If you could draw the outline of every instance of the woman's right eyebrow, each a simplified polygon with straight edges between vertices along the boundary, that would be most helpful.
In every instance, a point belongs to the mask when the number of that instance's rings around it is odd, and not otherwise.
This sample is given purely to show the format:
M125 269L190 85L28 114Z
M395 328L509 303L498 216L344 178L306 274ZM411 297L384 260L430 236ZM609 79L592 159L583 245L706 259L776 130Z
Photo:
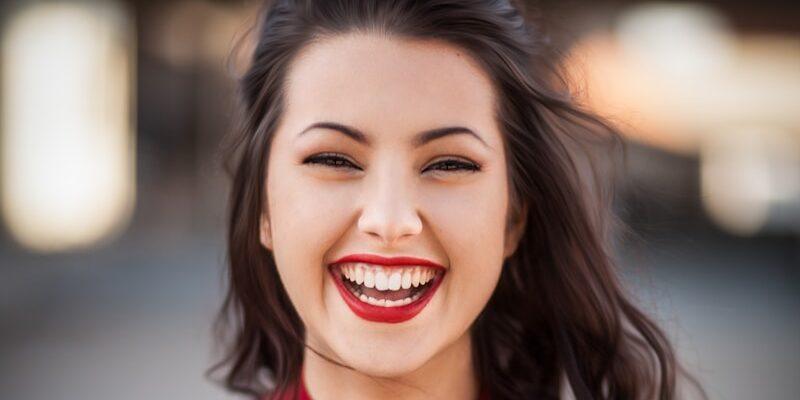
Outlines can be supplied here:
M412 140L413 147L419 147L437 139L452 135L465 134L475 138L488 148L492 149L479 134L468 128L460 126L453 126L449 127L445 127L428 130L418 133ZM352 139L367 146L371 146L371 142L367 135L356 128L339 123L327 121L312 123L297 135L297 138L312 130L319 129L331 130L343 134Z

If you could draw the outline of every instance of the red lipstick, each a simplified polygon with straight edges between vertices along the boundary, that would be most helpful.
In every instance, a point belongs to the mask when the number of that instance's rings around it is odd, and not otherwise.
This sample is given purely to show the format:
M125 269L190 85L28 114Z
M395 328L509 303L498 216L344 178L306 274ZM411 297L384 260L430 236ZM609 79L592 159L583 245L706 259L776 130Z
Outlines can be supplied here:
M432 298L441 283L446 271L442 265L429 260L413 257L384 257L372 254L353 254L340 258L331 264L329 270L339 292L345 302L354 313L363 319L374 322L393 323L399 323L411 319L422 311ZM421 266L433 269L437 272L431 281L424 286L427 286L417 299L407 304L387 307L370 304L361 300L347 286L355 283L344 281L342 272L337 266L341 264L358 262L385 266L390 268L394 266Z

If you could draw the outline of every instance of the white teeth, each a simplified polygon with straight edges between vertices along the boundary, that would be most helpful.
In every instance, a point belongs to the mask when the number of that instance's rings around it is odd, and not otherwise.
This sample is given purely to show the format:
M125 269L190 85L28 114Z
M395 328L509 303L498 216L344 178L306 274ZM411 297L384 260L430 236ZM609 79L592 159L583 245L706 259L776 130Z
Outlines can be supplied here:
M357 284L383 291L389 290L396 291L401 289L409 289L413 287L418 287L431 281L437 275L435 270L425 267L421 267L389 268L362 263L353 263L341 265L341 273L345 279Z
M369 288L373 288L375 284L375 276L373 271L367 268L364 272L364 285Z
M364 280L364 271L362 267L357 265L358 266L355 266L356 271L355 273L356 279L356 283L358 284L362 284Z
M391 274L389 278L389 282L388 287L391 290L395 291L400 289L402 279L400 271L396 271Z
M341 273L347 280L369 288L374 288L380 291L407 289L426 284L436 276L436 271L426 267L420 267L390 268L362 263L341 264ZM398 307L412 303L422 296L422 292L416 293L411 296L397 300L377 299L360 292L357 288L350 287L349 290L361 301L375 306L388 307Z
M375 288L381 291L384 291L388 289L388 278L385 272L381 270L377 270L375 274Z
M411 286L411 271L407 270L403 272L402 277L402 288L405 289L409 289Z
M426 283L432 281L435 276L435 272L432 270L428 270L426 274L427 276L425 280Z
M358 297L361 301L372 305L384 307L396 307L406 305L418 299L422 294L416 294L413 296L398 300L394 300L376 299L370 296L361 293Z

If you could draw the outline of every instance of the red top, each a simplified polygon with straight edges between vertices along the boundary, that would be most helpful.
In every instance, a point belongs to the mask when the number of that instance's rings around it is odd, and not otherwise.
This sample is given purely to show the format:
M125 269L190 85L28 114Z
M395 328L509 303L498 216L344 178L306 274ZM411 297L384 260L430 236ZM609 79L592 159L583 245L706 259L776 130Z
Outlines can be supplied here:
M279 393L272 397L265 396L262 400L295 400L294 395L296 391L298 395L297 399L302 400L313 400L308 393L304 382L302 370L299 381L300 382L283 393ZM484 387L480 394L479 400L489 400L488 391Z

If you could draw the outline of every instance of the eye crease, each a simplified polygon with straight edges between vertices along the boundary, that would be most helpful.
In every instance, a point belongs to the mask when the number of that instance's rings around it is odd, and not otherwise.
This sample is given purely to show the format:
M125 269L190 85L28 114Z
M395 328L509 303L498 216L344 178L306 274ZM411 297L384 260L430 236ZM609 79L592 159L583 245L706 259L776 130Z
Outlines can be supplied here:
M335 153L323 153L311 156L302 161L303 164L313 164L335 168L350 169L361 169L350 160ZM477 172L481 170L480 166L474 163L465 161L455 158L447 158L434 163L422 171L424 172L434 167L440 166L432 170L457 172L459 171L472 172Z

